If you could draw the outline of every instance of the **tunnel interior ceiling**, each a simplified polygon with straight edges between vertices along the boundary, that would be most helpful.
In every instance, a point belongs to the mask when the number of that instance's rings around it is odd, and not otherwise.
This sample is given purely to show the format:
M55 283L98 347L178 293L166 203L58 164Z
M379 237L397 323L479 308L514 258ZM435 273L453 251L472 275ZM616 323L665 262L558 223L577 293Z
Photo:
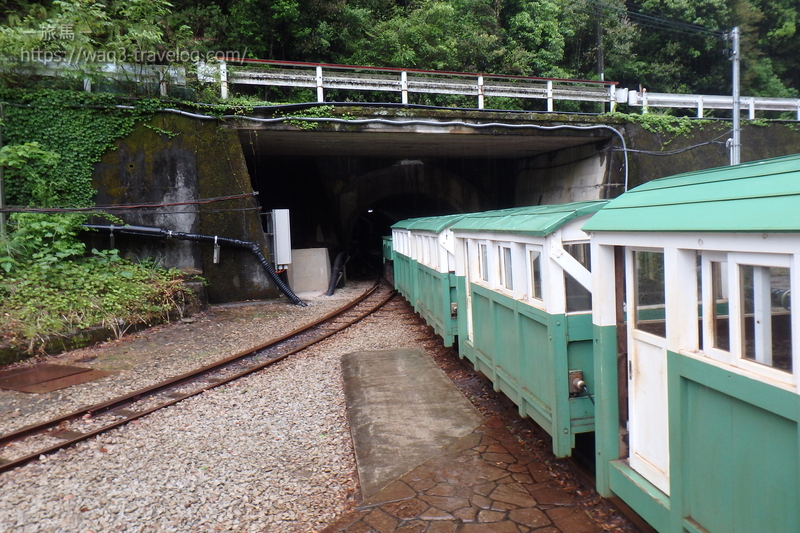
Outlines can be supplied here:
M247 153L247 147L252 143L261 156L338 156L415 158L434 157L474 158L495 158L502 159L530 157L545 153L597 142L599 137L595 135L554 134L550 132L532 132L501 135L444 132L440 133L350 132L267 130L240 130L240 136Z
M390 234L392 224L403 219L510 207L543 195L525 190L526 196L518 197L518 179L540 182L540 175L550 174L550 165L532 170L541 156L570 158L600 151L612 140L608 131L563 129L558 130L510 129L427 128L423 131L405 130L380 131L370 130L331 131L324 126L317 130L301 130L283 124L264 127L239 128L238 133L254 189L259 192L258 200L264 211L283 207L290 210L292 247L296 249L326 247L332 259L342 250L351 256L350 271L364 267L363 273L379 269L382 262L382 237ZM572 181L592 181L578 174Z

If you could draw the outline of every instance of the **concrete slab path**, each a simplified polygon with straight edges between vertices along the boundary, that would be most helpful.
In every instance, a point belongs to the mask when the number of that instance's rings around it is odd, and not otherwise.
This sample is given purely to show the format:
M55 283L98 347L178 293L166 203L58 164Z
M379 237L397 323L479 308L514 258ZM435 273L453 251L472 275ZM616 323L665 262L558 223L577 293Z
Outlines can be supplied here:
M347 354L341 357L346 401L361 487L362 497L369 498L391 482L440 452L447 446L468 434L484 421L484 417L452 384L445 374L422 348L405 348L393 350L364 351Z
M548 467L524 450L499 419L486 419L476 411L422 349L355 353L343 357L345 388L357 461L365 499L360 506L324 529L323 533L594 533L602 531L571 494L554 482ZM453 411L449 403L459 405Z

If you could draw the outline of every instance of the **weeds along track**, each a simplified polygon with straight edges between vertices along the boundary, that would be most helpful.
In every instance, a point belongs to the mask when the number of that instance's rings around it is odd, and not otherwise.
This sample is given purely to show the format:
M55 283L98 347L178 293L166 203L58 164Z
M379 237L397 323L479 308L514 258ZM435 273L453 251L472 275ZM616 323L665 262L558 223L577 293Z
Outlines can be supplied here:
M36 459L41 455L51 453L110 430L158 410L265 368L307 348L351 326L381 308L396 294L385 282L379 281L362 295L311 324L265 344L231 356L206 366L116 398L75 411L40 424L31 425L0 437L0 473L14 468Z

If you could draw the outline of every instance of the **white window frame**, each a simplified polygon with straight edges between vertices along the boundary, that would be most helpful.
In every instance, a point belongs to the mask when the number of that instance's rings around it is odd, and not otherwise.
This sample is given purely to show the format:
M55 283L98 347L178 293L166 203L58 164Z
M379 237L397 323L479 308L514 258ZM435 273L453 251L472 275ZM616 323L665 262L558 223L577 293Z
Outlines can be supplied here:
M438 271L439 262L438 245L438 238L434 236L428 236L428 245L430 250L429 261L428 265L433 269Z
M481 285L491 288L492 279L490 266L491 262L491 242L484 240L476 240L477 258L477 263L478 267L476 272L477 276L473 281Z
M502 293L513 296L514 288L514 255L511 243L503 242L496 242L495 245L497 253L496 266L497 264L497 290ZM508 250L508 257L506 257L506 250ZM510 259L511 265L507 264ZM510 274L510 280L508 275L506 274Z
M593 285L591 271L591 254L592 250L590 241L585 239L580 240L566 241L562 241L561 247L565 253L560 257L559 265L563 269L564 287L564 312L568 315L572 315L591 314L594 303ZM566 282L568 274L579 284L589 292L592 305L589 309L574 311L567 311L566 294ZM586 245L589 253L590 263L588 268L583 266L577 259L567 252L566 247L575 245Z
M540 245L526 244L525 249L526 277L527 279L526 284L528 288L526 299L528 303L543 310L545 309L545 294L546 290L545 283L545 273L544 275L546 257L544 254L544 244ZM532 251L539 254L539 271L540 277L539 281L540 289L540 298L534 297L533 272L531 256Z
M628 252L626 256L626 262L630 262L630 267L626 274L626 278L631 279L626 287L626 296L629 290L635 297L632 299L633 309L627 309L628 316L627 320L633 330L650 337L663 339L666 341L670 339L671 322L670 317L670 303L668 279L671 266L668 261L668 249L636 246L627 246ZM639 309L637 305L639 294L636 286L638 281L638 266L636 260L636 254L641 252L654 253L660 253L663 257L665 293L664 311L665 329L665 335L663 336L652 333L644 329L639 328L638 313ZM694 297L696 301L696 288L694 288Z
M703 344L701 353L711 359L756 375L785 384L795 385L799 369L800 358L798 352L800 325L797 313L792 313L791 324L792 350L792 372L787 372L743 357L742 339L743 335L742 313L743 307L741 288L741 266L788 268L790 273L791 308L796 309L799 303L794 289L800 287L794 254L742 252L716 252L700 251L701 259L703 310L709 309L714 304L711 283L711 262L727 262L727 282L730 346L730 352L713 347L713 331L709 312L703 311Z

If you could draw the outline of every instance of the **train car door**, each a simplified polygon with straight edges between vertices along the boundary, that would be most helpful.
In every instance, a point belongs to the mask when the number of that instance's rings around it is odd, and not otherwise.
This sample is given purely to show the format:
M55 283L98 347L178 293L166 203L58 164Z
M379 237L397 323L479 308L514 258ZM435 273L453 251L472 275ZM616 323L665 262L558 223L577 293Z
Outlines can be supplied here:
M628 400L629 462L631 467L664 493L669 495L669 455L667 389L666 319L665 315L664 250L629 250L627 258L627 299L626 306L628 318Z

